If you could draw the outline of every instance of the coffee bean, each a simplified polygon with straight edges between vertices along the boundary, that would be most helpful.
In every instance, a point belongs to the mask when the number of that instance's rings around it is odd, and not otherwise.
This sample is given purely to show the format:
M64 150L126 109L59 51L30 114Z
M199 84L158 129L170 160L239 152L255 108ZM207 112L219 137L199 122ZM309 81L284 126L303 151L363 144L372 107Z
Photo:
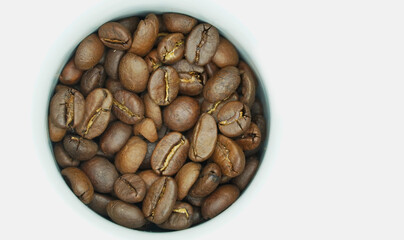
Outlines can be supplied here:
M240 146L235 142L229 138L228 138L220 134L219 133L214 152L212 156L212 160L219 165L223 174L228 176L233 177L240 175L244 169L245 163L245 157L243 152Z
M145 19L140 21L135 32L133 36L133 40L130 50L129 48L129 52L134 53L142 57L146 55L152 48L154 44L155 40L156 41L159 30L159 23L157 18L155 14L148 14Z
M191 143L190 144L189 152L188 156L192 161L199 162L204 161L211 157L215 148L216 144L217 136L217 128L216 123L213 117L207 113L203 113L200 117L198 121L193 130Z
M64 128L60 128L56 126L52 122L50 116L48 118L48 124L49 136L52 142L57 142L61 141L64 137L67 131L68 130Z
M249 107L242 103L238 101L233 101L225 104L219 112L218 115L218 122L219 120L218 127L220 132L229 137L234 137L239 136L248 130L250 126L251 120L251 115Z
M154 49L148 53L145 57L144 59L147 65L148 69L148 70L150 73L154 71L161 66L162 66L162 63L159 58L157 51L157 49Z
M148 67L145 61L139 56L135 54L131 53L126 53L122 58L119 64L119 70L118 68L119 77L120 81L124 87L128 90L138 93L143 92L146 88L149 78L149 74Z
M137 136L132 136L127 142L123 148L116 154L115 161L115 165L119 172L123 174L126 173L135 173L144 159L147 149L147 143Z
M245 62L241 61L239 65L239 67L241 75L241 84L242 90L241 88L242 94L240 98L240 101L245 104L249 107L251 108L255 100L256 90L256 80L252 70L251 69Z
M132 40L130 31L125 27L119 23L117 22L108 22L104 24L98 29L98 35L100 39L103 43L106 46L113 49L120 50L125 50L129 49L132 43Z
M83 161L88 160L94 157L98 150L98 145L94 141L80 137L80 136L68 134L64 137L63 141L63 145L65 150L72 158L76 160Z
M87 175L91 182L94 188L94 190L100 193L108 193L112 191L115 182L119 175L114 165L105 158L97 156L82 163L80 167L83 172Z
M254 103L253 103L251 108L250 109L251 113L253 116L258 115L263 115L264 111L262 103L259 99L255 99Z
M156 142L150 143L152 142L147 142L147 151L145 157L142 162L140 166L139 165L139 169L151 169L151 157L154 150L158 142Z
M164 229L175 230L180 230L188 228L192 225L193 221L192 222L193 216L193 208L190 204L183 202L176 202L172 211L172 212L166 221L161 224L158 224L159 227Z
M166 13L162 15L163 22L169 32L179 32L185 34L189 33L197 23L197 20L191 17L182 14L174 13Z
M179 96L168 106L164 109L163 113L163 117L164 121L169 128L174 131L178 131L182 132L188 130L194 126L197 121L200 112L200 108L198 102L193 98L186 96Z
M227 208L236 201L240 194L240 193L239 189L235 186L231 184L227 184L221 186L217 189L210 195L206 198L201 207L201 212L204 219L209 219L215 217Z
M157 130L155 125L152 119L148 118L145 118L140 122L134 125L133 129L134 135L139 135L139 134L146 138L149 142L154 142L158 140Z
M92 200L94 196L94 190L92 185L89 179L83 171L75 167L67 167L61 171L61 173L67 183L72 190L75 195L85 204L89 204Z
M191 218L192 222L193 227L194 226L203 222L204 220L202 216L200 207L195 207L194 205L193 209L193 213Z
M118 198L128 203L134 203L141 202L145 196L146 194L146 187L145 183L141 177L135 174L125 174L117 178L113 187L114 192Z
M88 36L79 44L74 57L75 66L79 69L82 70L87 70L95 66L100 61L103 56L105 47L104 46L104 45L101 41L96 34L92 34Z
M172 64L178 61L184 56L185 42L184 35L180 33L174 33L166 36L162 39L158 45L157 49L157 53L160 60L163 64Z
M257 124L258 128L260 129L261 137L261 142L266 138L267 130L267 121L265 117L263 115L259 114L254 116L253 117L253 122Z
M138 173L138 176L141 177L145 184L146 188L147 191L153 183L158 179L160 178L160 176L156 174L153 170L149 169L150 170L145 170Z
M178 74L175 69L170 66L162 66L153 72L149 79L148 86L148 93L151 99L157 104L161 106L165 106L169 104L177 97L179 90L179 78Z
M260 130L256 124L255 123L251 123L249 129L235 140L238 145L244 150L242 151L253 150L257 148L258 148L261 142L261 134Z
M155 124L156 128L159 129L161 128L163 120L162 119L162 115L161 111L160 106L155 103L150 97L148 93L145 93L142 98L144 103L145 109L145 117L152 119Z
M136 94L129 91L123 90L119 90L114 93L113 105L112 110L115 116L124 123L133 125L141 121L144 117L144 105L142 99Z
M53 150L55 158L58 164L61 168L72 167L77 167L80 163L80 161L73 159L64 149L62 143L56 143L54 146Z
M185 161L187 156L189 147L189 143L187 139L179 132L171 132L161 139L154 150L151 159L151 165L153 170L157 173L162 175L169 176L174 175L181 168Z
M62 71L62 72L59 77L59 81L64 84L69 85L74 85L80 81L80 79L83 73L83 71L77 68L74 63L74 59L73 58L69 60L69 61L65 66Z
M135 16L131 17L129 17L118 20L119 23L123 26L128 29L130 33L133 33L136 29L140 21L139 17Z
M153 183L146 195L142 207L143 212L147 220L156 224L160 224L164 222L168 219L174 208L176 202L177 196L177 187L176 183L174 179L170 177L161 177Z
M215 54L212 59L212 62L216 64L219 68L222 68L228 66L237 66L237 65L239 61L239 57L236 49L231 42L226 39L222 37L220 37L219 45L218 46Z
M221 170L218 164L214 163L208 163L201 171L197 180L190 190L188 194L192 197L201 198L208 196L211 193L217 188L220 183L221 179Z
M191 204L196 207L198 207L202 206L203 201L204 203L205 198L203 198L193 197L188 194L185 199L185 200Z
M210 62L204 66L204 68L206 72L207 73L209 78L211 78L215 75L218 70L219 72L219 67L214 63L212 62Z
M93 210L102 216L106 217L108 216L107 209L106 209L108 204L115 199L110 196L105 194L96 193L95 191L94 196L93 200L87 205Z
M232 179L231 182L237 186L242 192L251 181L255 174L258 168L259 162L257 157L255 156L251 156L253 157L249 157L246 161L245 168L242 174Z
M222 100L217 101L212 103L204 99L201 105L201 110L202 112L210 114L215 120L217 123L218 121L217 116L222 107L227 103L233 101L238 101L239 99L237 93L233 93L233 94L226 98Z
M192 162L187 162L189 163L184 164L180 170L178 172L175 177L176 183L177 181L178 190L178 194L177 199L179 200L183 200L186 196L194 183L195 183L198 178L201 168L201 164Z
M206 23L202 23L194 27L188 36L186 40L185 52L185 56L188 61L193 64L194 63L201 66L205 65L211 60L215 53L219 44L219 33L217 29L211 25Z
M207 81L203 90L204 97L207 101L212 102L216 102L224 99L230 96L236 90L239 85L241 80L240 78L239 71L236 67L232 66L227 67L223 68L216 73L212 78Z
M115 50L116 49L111 49L109 50L108 50L106 55L105 60L104 66L106 74L111 78L117 81L119 81L119 65L120 61L125 54L125 51Z
M107 209L108 216L116 223L123 226L130 228L139 228L146 224L146 221L142 212L138 207L132 204L126 203L120 200L116 200L109 202L106 209Z
M187 60L183 59L173 65L172 65L178 73L180 81L180 90L179 88L180 93L186 95L193 96L197 95L201 93L205 84L207 80L207 75L204 71L203 67L192 64L190 64Z
M101 65L96 65L95 67L86 71L83 75L80 82L80 90L83 95L86 96L92 91L97 88L99 88L103 87L106 78L106 74L103 66Z
M112 123L111 123L104 133L102 135L100 139L100 147L103 152L107 154L112 154L112 155L118 152L126 143L130 137L132 133L132 127L120 121L116 121Z

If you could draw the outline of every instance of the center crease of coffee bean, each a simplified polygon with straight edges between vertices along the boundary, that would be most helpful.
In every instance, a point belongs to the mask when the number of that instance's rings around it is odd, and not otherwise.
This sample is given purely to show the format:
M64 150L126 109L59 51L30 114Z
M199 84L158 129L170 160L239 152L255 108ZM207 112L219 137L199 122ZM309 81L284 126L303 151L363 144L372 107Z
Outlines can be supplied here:
M212 112L216 111L217 108L220 103L225 101L229 99L231 96L231 95L227 97L222 100L217 101L211 109L207 111L208 114L212 114Z
M187 219L189 219L189 214L186 208L177 208L172 210L174 211L172 212L178 213L185 214Z
M70 89L68 99L65 104L66 112L66 126L70 126L70 122L71 124L74 118L74 96Z
M224 120L220 122L219 121L219 125L228 125L233 123L236 122L239 124L240 128L241 128L241 127L238 121L242 118L244 117L244 111L240 111L239 114L238 118L237 118L234 120Z
M166 53L163 54L163 62L167 62L165 61L172 59L174 56L174 52L180 47L184 44L184 41L179 41L178 43L177 41L174 47L171 51L167 51L167 50L166 48Z
M182 137L180 141L180 142L174 146L172 148L164 161L164 163L162 167L158 170L161 172L165 171L168 166L170 161L173 157L176 152L181 146L185 144L185 141Z
M122 177L120 177L120 180L129 188L134 191L137 196L138 193L135 187L133 187L133 185L126 179Z
M165 102L169 102L169 84L168 77L168 73L166 70L164 74L165 88L165 100L164 100Z
M131 117L140 117L140 115L134 113L127 107L115 99L113 99L113 104L121 110L126 114L130 116Z
M204 27L204 31L203 29L201 40L197 46L196 50L195 61L196 63L199 62L200 52L201 49L204 44L206 43L208 35L207 37L207 33L208 31L212 26L208 27L210 28L205 29L205 25L203 25Z
M86 129L84 133L84 135L88 134L89 131L91 127L102 112L109 112L110 110L108 109L98 108L95 113L90 119L87 125Z
M187 72L191 75L191 78L188 79L184 78L180 78L180 81L184 83L187 83L198 82L202 84L202 80L200 79L201 77L200 73L199 73L192 71L191 72Z
M103 38L104 41L110 43L112 43L125 44L129 41L127 40L128 41L123 41L119 39L113 39Z
M166 187L167 182L167 178L165 178L164 181L164 183L161 191L159 195L157 203L154 205L152 210L151 215L152 220L154 219L155 211L155 210L157 207L161 200L164 195Z
M229 158L229 153L230 151L224 146L226 145L224 145L218 141L217 140L217 144L220 150L225 157L226 162L229 166L232 172L233 171L237 173L239 173L233 169L233 166L231 160Z

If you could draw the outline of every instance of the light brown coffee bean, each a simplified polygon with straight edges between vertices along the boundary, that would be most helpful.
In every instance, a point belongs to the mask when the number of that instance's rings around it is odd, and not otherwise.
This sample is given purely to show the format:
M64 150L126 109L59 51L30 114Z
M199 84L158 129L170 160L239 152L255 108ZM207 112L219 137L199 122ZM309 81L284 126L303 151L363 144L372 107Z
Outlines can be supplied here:
M184 199L188 194L189 191L198 178L201 168L201 164L192 162L187 162L189 163L184 164L180 170L178 172L175 177L176 183L177 181L178 191L178 195L177 199L180 200Z
M147 148L147 143L137 136L132 136L127 142L123 148L116 154L115 159L115 165L118 170L121 174L130 173L135 173L139 167L143 160L146 154Z
M87 70L93 67L98 63L99 63L104 53L104 49L105 49L104 45L101 41L96 34L91 34L88 36L83 40L82 40L77 49L74 58L75 65L78 69L83 70Z
M150 142L154 142L158 140L157 130L155 125L152 119L148 118L145 118L140 122L134 125L133 130L134 135L141 135L145 138Z
M143 58L133 53L128 52L124 55L119 63L119 67L118 72L120 81L124 87L128 90L138 93L142 92L146 89L149 78L149 74L148 67L146 63Z
M214 152L212 156L212 160L219 165L223 174L230 177L234 177L239 175L243 172L245 165L245 156L240 146L231 139L219 134Z
M162 19L164 23L164 24L169 32L179 32L185 34L189 33L197 23L197 20L191 17L182 14L174 13L166 13L162 15Z
M228 66L237 66L237 65L239 61L239 56L236 49L230 41L225 38L221 37L220 36L220 41L215 54L212 59L212 62L216 64L219 68L222 68Z
M162 125L163 120L162 119L162 113L159 105L156 104L150 97L148 93L145 93L142 98L144 103L145 109L145 117L152 119L155 124L157 129L160 129Z
M81 77L83 73L83 71L77 68L74 63L74 59L73 58L69 60L69 61L64 67L59 77L59 81L63 84L70 85L74 85L79 82Z
M132 44L128 52L134 53L142 57L146 55L152 48L157 38L159 30L159 23L156 14L148 14L145 19L140 21L134 34Z
M191 160L197 162L201 162L206 160L211 157L215 148L216 144L217 136L217 128L216 123L213 117L207 113L203 113L200 117L198 121L193 130L189 151L188 155Z
M92 185L89 179L83 171L75 167L67 167L61 171L61 173L67 183L72 190L75 195L85 204L89 204L92 200L94 196L94 190Z
M184 35L180 33L171 33L173 34L169 34L162 39L159 43L157 49L157 53L160 60L163 64L172 64L179 61L184 55L185 47L185 42Z

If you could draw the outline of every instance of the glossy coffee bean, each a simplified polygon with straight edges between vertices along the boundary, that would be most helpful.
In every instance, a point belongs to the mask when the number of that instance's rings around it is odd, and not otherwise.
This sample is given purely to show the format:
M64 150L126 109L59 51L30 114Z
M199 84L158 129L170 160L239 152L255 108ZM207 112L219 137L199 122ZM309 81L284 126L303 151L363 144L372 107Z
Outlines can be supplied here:
M129 91L123 90L119 90L114 93L114 97L112 110L114 114L118 119L127 124L131 124L132 125L141 121L144 117L144 105L142 99L136 94Z
M85 111L83 119L79 125L76 128L77 133L82 136L88 139L92 139L102 134L107 127L111 116L111 109L113 100L112 95L107 89L102 88L98 88L94 90L87 96L85 104Z
M167 176L171 176L178 172L184 163L188 154L189 144L188 140L179 132L171 132L161 139L154 150L151 159L151 164L152 168L156 173Z
M244 133L249 129L251 122L251 115L249 107L242 103L238 101L233 101L225 104L219 112L218 115L218 127L221 133L222 133L226 136L231 137L235 137L239 136Z
M202 66L207 64L211 60L215 53L219 44L219 33L217 29L213 26L207 23L203 23L194 27L186 39L185 56L188 62Z
M193 130L189 151L188 155L191 160L197 162L201 162L206 160L211 157L215 148L216 144L217 136L217 127L215 119L210 115L204 112L200 117L198 121Z
M234 177L239 175L243 172L245 165L245 156L240 146L236 142L229 138L219 134L214 152L212 156L212 160L220 166L222 174L226 175L230 177Z
M108 22L104 24L98 29L98 35L100 39L103 43L106 46L113 49L120 50L125 50L129 49L132 43L132 39L130 31L125 27L119 23L117 22Z
M139 17L135 16L131 16L133 17L129 17L118 20L119 23L123 26L128 29L130 33L133 33L136 29L140 21Z
M204 219L210 219L216 216L222 212L226 209L236 201L240 194L240 193L239 189L235 186L231 184L227 184L221 186L217 189L210 195L206 198L201 207L201 212Z
M141 177L135 174L125 174L117 178L113 187L114 192L118 198L126 202L130 203L134 203L141 202L145 196L146 192L146 187L145 183Z
M80 163L80 161L74 159L65 151L62 143L56 143L53 148L53 151L55 158L56 161L61 168L72 167L77 167Z
M49 136L52 142L57 142L61 141L64 137L67 131L67 129L58 127L53 124L49 115L48 120L48 124Z
M232 179L231 182L237 186L240 190L241 191L243 191L251 181L255 174L258 168L259 164L258 158L255 156L254 156L247 158L245 168L242 174Z
M215 54L212 59L212 62L216 64L219 68L222 68L228 66L237 66L237 65L239 61L239 56L236 49L230 41L222 37L220 37L220 41Z
M146 63L143 58L135 54L131 53L126 53L122 58L119 64L119 77L120 81L124 87L128 90L138 93L143 92L146 88L149 78L149 74L148 67Z
M162 39L159 43L157 49L157 53L160 60L163 64L172 64L178 61L184 56L185 46L185 39L183 34L179 33L171 33L173 34L169 34Z
M152 119L148 118L145 118L140 122L134 125L133 130L134 135L141 135L145 138L150 142L154 142L158 140L157 130L155 125Z
M114 165L105 158L97 156L84 162L80 165L80 169L87 175L91 182L94 188L94 190L100 193L108 193L112 192L115 180L117 179L119 175Z
M100 147L103 152L107 154L111 154L112 155L118 152L126 143L130 137L132 133L132 128L131 126L120 121L114 121L116 122L111 123L104 133L102 135L100 139Z
M95 67L84 72L80 82L80 90L83 95L86 96L92 91L97 88L100 88L104 86L104 83L106 78L106 74L105 70L103 66L99 64L95 66Z
M133 53L142 57L146 55L152 48L157 38L159 30L159 23L157 18L155 14L148 14L145 19L140 21L134 34L132 44L129 52Z
M72 158L76 160L83 161L88 160L94 157L98 150L98 145L94 141L80 137L80 136L68 134L64 137L63 142L63 146L65 150Z
M240 98L240 101L245 104L249 107L251 108L255 100L256 90L256 80L253 72L251 69L245 62L241 61L239 64L239 67L241 75L241 88L242 94Z
M212 103L204 99L201 105L201 110L202 112L210 114L215 120L217 123L218 121L217 116L222 107L227 103L232 101L236 101L239 100L237 93L233 93L233 94L226 98L222 100L217 101Z
M145 109L145 117L152 119L155 124L156 128L159 129L161 128L163 120L162 119L162 113L159 105L156 104L150 97L148 93L145 93L142 98L144 103Z
M185 202L176 202L172 211L172 212L167 220L161 224L158 225L160 228L172 230L180 230L188 228L192 225L193 221L192 222L193 216L193 207L189 204Z
M250 125L249 129L235 140L238 145L243 149L243 151L253 150L259 147L261 142L261 134L260 130L256 124L252 122Z
M207 75L204 71L204 68L200 66L194 64L190 64L187 60L183 59L173 65L172 65L178 73L180 81L180 90L179 88L180 93L185 95L194 96L199 95L202 91L205 84L207 80Z
M95 191L93 200L88 204L88 208L89 207L94 211L102 216L107 217L108 217L107 209L106 209L108 204L115 199L110 196L105 194L96 193Z
M138 173L138 176L141 177L145 184L146 188L147 191L155 181L161 177L152 170L150 169L147 170L144 170Z
M182 200L187 196L189 191L198 178L201 168L201 164L192 162L187 162L189 163L184 164L180 170L178 172L175 177L175 179L177 183L178 189L178 194L177 198L178 200Z
M63 84L69 85L73 85L79 82L81 77L83 73L83 71L77 68L74 63L74 59L72 58L64 67L59 77L59 81Z
M83 119L84 114L85 110L85 101L83 95L78 91L72 88L64 87L57 91L52 98L50 103L49 110L50 119L55 126L59 128L73 128L77 126Z
M151 76L148 83L148 93L151 99L157 104L161 106L165 106L169 104L177 97L179 90L179 78L178 74L175 69L170 66L162 66L153 72Z
M189 194L191 197L202 198L206 197L216 189L220 183L221 179L221 170L218 164L211 162L213 163L208 163L201 171L197 180L190 190Z
M147 143L143 140L136 136L132 136L127 142L123 148L116 154L115 159L115 165L119 172L123 174L128 173L135 173L139 167L143 160L146 154L147 148Z
M177 187L176 183L174 179L170 177L161 177L153 183L146 195L142 205L142 209L145 216L147 220L156 224L160 224L164 222L168 219L171 214L176 202L177 196Z
M89 179L83 171L75 167L67 167L61 171L61 173L67 183L75 195L85 204L89 204L92 200L94 196L94 190L92 185Z
M163 110L163 119L165 123L171 130L176 131L182 132L190 129L194 126L198 119L200 111L199 103L193 98L186 96L179 96L168 106Z
M105 60L104 66L106 74L111 78L117 81L119 81L119 65L120 61L125 54L125 51L115 50L116 49L111 49L109 50L108 50L106 55Z
M146 224L146 221L142 212L138 207L132 204L126 203L120 200L116 200L109 202L106 209L107 209L108 216L116 223L125 227L132 228L139 228Z
M182 14L174 13L166 13L162 15L162 19L164 23L164 24L169 32L177 32L185 34L189 33L197 23L197 20L191 17Z
M207 81L203 90L204 97L207 101L212 102L216 102L224 99L228 97L235 92L239 85L241 80L240 78L239 71L236 67L232 66L227 67L223 68L217 72L214 76Z
M105 47L104 46L104 45L101 41L96 34L92 34L88 36L83 40L82 40L77 49L74 58L75 65L78 69L83 70L87 70L95 66L100 61L103 56Z

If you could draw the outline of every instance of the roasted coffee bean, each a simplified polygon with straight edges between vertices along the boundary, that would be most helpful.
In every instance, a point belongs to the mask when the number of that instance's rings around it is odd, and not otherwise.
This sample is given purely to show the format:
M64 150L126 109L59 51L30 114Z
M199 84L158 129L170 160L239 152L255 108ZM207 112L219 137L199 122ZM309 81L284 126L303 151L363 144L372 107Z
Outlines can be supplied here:
M120 61L125 54L125 51L115 50L116 49L111 49L109 50L108 50L106 55L105 60L104 66L106 74L111 78L117 81L119 81L119 65Z
M237 65L239 61L239 57L236 49L231 42L226 39L222 37L220 37L219 45L218 46L215 54L212 59L212 62L216 64L219 68L222 68L228 66L237 66Z
M82 70L87 70L93 67L98 63L99 63L104 53L104 49L105 49L104 45L101 41L96 34L92 34L88 36L79 44L74 57L75 66L79 69Z
M161 66L162 66L162 62L160 60L158 56L157 49L154 49L148 53L145 57L144 59L148 67L148 71L151 73L152 72Z
M180 230L188 228L192 225L193 221L192 222L193 216L193 208L190 204L183 202L176 202L172 211L172 212L167 220L161 224L158 225L160 228L172 230Z
M169 176L174 175L181 168L185 161L188 153L189 146L189 142L181 133L177 132L171 132L161 139L154 150L151 159L151 165L153 170L157 173L162 175Z
M263 115L259 114L254 116L252 121L257 124L258 128L260 129L261 137L261 142L266 138L267 130L267 121L265 117Z
M152 142L154 143L148 142L147 143L147 151L145 157L142 162L140 166L139 165L139 169L151 169L151 157L154 150L158 142Z
M218 127L220 132L229 137L234 137L239 136L244 133L249 129L251 122L251 115L249 107L242 103L238 101L233 101L225 104L219 112L218 115L218 122L219 120Z
M188 194L185 199L188 202L194 206L198 207L202 206L202 204L205 199L206 198L201 198L193 197Z
M86 71L83 75L80 82L80 90L83 95L86 96L92 91L97 88L100 88L104 86L104 83L106 78L106 74L103 66L101 65L96 65L95 67Z
M242 94L240 98L240 101L245 104L249 107L251 108L255 100L256 90L256 80L254 74L251 69L245 62L241 61L239 65L239 67L241 75L241 88Z
M160 178L160 176L156 174L153 170L149 169L150 170L145 170L138 173L138 176L141 177L145 184L146 188L147 191L153 183L158 179Z
M79 82L83 72L83 71L77 68L74 63L74 59L72 58L65 66L62 71L62 72L59 77L59 81L63 84L69 85L73 85Z
M144 198L146 194L146 187L145 183L141 177L135 174L125 174L117 178L113 187L114 192L118 198L126 202L130 203L134 203L141 202Z
M220 182L220 184L228 183L231 179L232 179L234 178L224 175L222 175Z
M146 89L149 78L149 74L148 67L145 61L139 56L135 54L131 53L126 53L122 58L119 64L119 78L123 86L128 90L138 93L142 92Z
M57 142L61 141L64 137L67 131L68 130L64 128L60 128L54 125L51 120L50 115L48 118L48 125L49 135L52 142Z
M118 152L126 143L130 137L132 133L132 127L120 121L116 121L112 123L111 123L104 133L102 135L100 139L100 147L103 152L107 154L111 154L112 155Z
M216 216L226 209L232 204L236 201L240 194L240 193L239 189L235 186L231 184L227 184L221 186L205 199L201 207L201 212L204 219L210 219Z
M123 90L119 90L114 93L113 106L112 110L114 114L118 119L127 124L135 124L141 121L144 117L144 105L142 99L136 94L129 91Z
M111 116L111 109L113 100L112 95L107 89L101 88L97 88L90 93L87 97L85 103L85 113L82 121L76 128L77 133L82 136L88 139L92 139L102 134L107 127Z
M128 52L134 53L142 57L146 55L152 48L157 38L159 30L159 23L157 18L155 14L148 14L145 19L140 21L134 34L132 44Z
M140 21L139 17L135 16L131 17L127 17L117 21L123 26L128 29L130 33L134 33Z
M61 168L72 167L77 167L80 163L80 161L74 159L67 153L63 147L62 143L56 143L54 146L53 150L56 161Z
M123 174L128 173L135 173L139 167L143 160L146 154L147 148L147 143L137 136L132 136L127 142L123 148L116 154L115 161L115 165L119 172Z
M198 119L200 112L200 108L198 102L193 98L186 96L179 96L168 106L163 110L163 119L165 123L171 130L176 131L182 132L190 129L194 126Z
M94 188L94 190L100 193L110 193L113 189L114 183L116 179L117 179L119 175L114 165L105 158L97 156L84 162L80 165L81 170L87 175L91 182Z
M243 152L240 146L235 142L231 139L219 134L214 152L212 156L212 160L219 165L223 174L230 177L234 177L240 175L244 169L245 165L245 157Z
M94 196L93 200L87 205L92 209L92 210L105 217L107 217L108 216L107 209L106 209L108 204L115 199L110 196L105 194L96 193L95 191Z
M176 183L177 181L178 190L178 194L177 199L179 200L183 200L186 196L191 188L198 178L201 168L201 164L192 162L187 162L189 163L184 164L180 170L178 172L175 177Z
M123 226L130 228L139 228L146 224L146 221L142 212L138 207L132 204L126 203L120 200L116 200L109 202L106 209L107 209L108 216L116 223Z
M193 210L193 214L191 219L192 221L192 225L194 226L203 222L204 220L202 216L200 207L195 207L194 205Z
M145 138L150 142L154 142L158 140L157 130L155 125L152 119L148 118L145 118L140 122L134 125L133 129L134 135L141 135Z
M197 20L191 17L182 14L174 13L166 13L162 15L163 22L169 32L179 32L185 34L189 33L197 23Z
M68 134L64 137L63 144L64 148L66 151L73 159L81 161L89 160L95 156L98 150L98 145L94 141L80 137L80 136Z
M190 64L187 60L183 59L171 66L178 72L180 82L180 90L179 88L180 93L186 95L193 96L197 95L201 93L205 84L207 80L207 75L204 71L204 68L200 66L194 64Z
M168 219L174 208L176 202L177 196L177 186L175 181L173 178L164 176L155 181L149 189L143 202L142 207L143 212L145 217L151 222L156 224L160 224L164 222Z
M158 134L159 139L161 139L170 132L170 129L165 125L161 125L163 126L159 129Z
M252 122L250 125L249 129L235 140L238 145L244 150L242 151L253 150L257 148L258 148L261 142L261 134L260 130L256 124Z
M156 104L150 97L148 93L145 93L142 98L144 103L145 109L145 117L152 119L155 124L156 128L159 129L161 128L163 120L162 119L162 113L159 105Z
M75 195L85 204L89 204L92 200L94 196L94 190L92 185L89 179L83 171L75 167L67 167L61 171L61 173L64 178L66 182L72 190Z
M228 97L235 92L241 81L239 71L236 67L232 66L228 66L219 70L214 76L207 81L203 90L204 97L207 101L212 102L216 102L224 99Z
M258 168L259 162L257 157L255 156L251 156L253 157L249 157L246 161L245 168L242 174L232 179L231 182L237 186L240 190L241 191L243 191L252 179L254 176Z
M85 111L85 101L83 95L78 91L72 88L64 87L57 91L51 100L50 105L50 119L55 126L59 128L73 128L77 126L83 119Z
M201 171L197 180L190 190L188 194L192 197L201 198L208 196L211 193L217 188L220 183L221 179L221 170L218 164L214 163L208 163Z
M105 83L105 87L113 94L115 94L115 92L120 90L124 90L124 88L122 84L120 82L110 78L108 78Z
M204 161L211 157L215 148L216 144L217 136L217 129L216 122L212 116L204 112L200 117L198 121L193 130L191 143L190 144L189 152L188 156L192 161L199 162Z
M216 73L217 72L219 71L219 67L215 64L212 62L210 62L204 66L204 68L209 78L212 78Z
M100 39L103 43L106 46L113 49L120 50L126 50L130 48L132 43L132 39L130 31L125 27L119 23L117 22L108 22L104 24L98 29L98 35Z
M185 51L185 56L188 61L193 64L194 63L201 66L205 65L211 60L215 53L219 44L219 33L217 29L211 25L206 23L202 23L193 28L186 40Z
M157 53L160 60L163 64L172 64L178 61L184 56L185 46L185 39L183 34L179 33L174 33L166 36L159 42L157 49Z
M162 66L153 72L148 83L148 93L151 99L157 104L161 106L165 106L169 104L177 97L179 90L179 78L178 74L175 69L170 66Z
M227 103L233 101L238 101L239 99L237 93L233 93L231 96L213 103L209 102L204 99L201 105L201 110L202 112L210 114L214 118L217 123L218 121L217 116L222 107Z

